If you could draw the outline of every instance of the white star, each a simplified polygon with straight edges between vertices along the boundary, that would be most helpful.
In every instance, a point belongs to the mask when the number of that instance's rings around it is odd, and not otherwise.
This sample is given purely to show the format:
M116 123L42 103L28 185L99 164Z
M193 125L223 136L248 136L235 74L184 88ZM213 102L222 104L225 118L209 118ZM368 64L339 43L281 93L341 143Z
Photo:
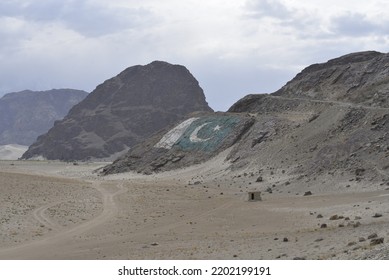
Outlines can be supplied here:
M216 126L213 130L215 131L219 131L221 128L221 126L217 125Z

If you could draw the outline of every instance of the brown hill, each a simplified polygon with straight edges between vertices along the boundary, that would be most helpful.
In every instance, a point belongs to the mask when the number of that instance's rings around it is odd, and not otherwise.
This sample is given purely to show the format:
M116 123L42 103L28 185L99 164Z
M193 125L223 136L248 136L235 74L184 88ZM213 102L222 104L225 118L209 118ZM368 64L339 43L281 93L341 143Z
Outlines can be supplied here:
M48 159L71 160L86 160L96 158L107 158L117 153L124 152L129 148L170 124L175 123L189 113L200 111L213 112L207 104L204 94L197 81L185 67L164 62L156 61L145 66L134 66L125 70L117 76L106 81L100 85L78 105L72 108L67 116L61 121L56 122L54 126L48 133L41 136L37 140L22 157L26 159L41 156Z

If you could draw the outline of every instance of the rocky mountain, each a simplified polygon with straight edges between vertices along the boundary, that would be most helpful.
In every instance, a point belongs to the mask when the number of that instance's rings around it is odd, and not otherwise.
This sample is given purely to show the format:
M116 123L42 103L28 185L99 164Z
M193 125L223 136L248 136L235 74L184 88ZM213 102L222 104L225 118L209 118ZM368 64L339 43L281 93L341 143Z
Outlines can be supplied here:
M88 93L83 91L70 89L52 89L54 90L36 92L27 90L25 91L6 94L0 100L0 145L13 144L25 145L27 146L33 143L39 135L48 131L53 126L54 121L62 119L68 112L71 108L85 98Z
M257 121L249 137L255 139L255 132L264 131L267 135L266 143L245 151L249 143L241 143L231 152L230 157L239 156L242 160L239 165L248 165L252 153L268 155L262 158L260 164L283 169L295 174L322 174L326 173L353 174L356 180L368 175L372 179L381 178L386 181L389 162L389 55L375 52L361 52L347 55L331 60L326 63L312 65L305 69L278 91L270 95L257 94L247 96L232 106L228 112L240 113L245 112L255 114Z
M205 161L226 149L227 153L225 160L228 164L228 171L240 178L244 176L258 176L259 180L252 186L264 191L281 191L286 184L290 193L294 189L309 188L314 181L317 188L329 189L351 187L362 182L378 182L381 186L389 183L389 55L375 52L361 52L340 57L321 64L312 65L305 69L278 91L272 94L255 94L246 96L235 104L222 117L218 114L211 114L204 118L196 119L190 118L138 145L126 155L104 169L103 173L108 174L127 171L134 171L146 173L162 171L180 168ZM212 143L217 138L217 145ZM195 153L199 148L202 153ZM213 129L214 135L209 133ZM218 123L214 121L219 118Z
M159 61L155 61L145 66L135 66L128 68L115 77L108 80L100 85L80 103L71 109L68 115L61 121L56 122L54 127L36 141L22 157L26 159L41 156L48 159L71 160L85 160L99 158L106 158L121 152L125 152L130 147L142 141L156 132L180 120L190 113L198 111L213 112L205 100L204 94L198 82L184 66L174 65Z

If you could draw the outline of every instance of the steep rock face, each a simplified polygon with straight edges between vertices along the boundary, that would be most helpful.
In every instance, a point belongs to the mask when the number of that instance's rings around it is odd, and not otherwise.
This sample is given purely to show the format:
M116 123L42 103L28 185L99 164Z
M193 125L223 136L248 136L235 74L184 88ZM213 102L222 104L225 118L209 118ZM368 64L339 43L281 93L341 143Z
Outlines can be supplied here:
M69 89L56 89L52 90L37 92L27 90L25 91L7 94L0 99L0 145L12 144L29 145L36 141L37 137L43 133L47 132L53 125L54 121L62 119L68 113L71 108L85 98L88 93L84 91Z
M125 70L117 76L106 81L100 85L82 102L73 108L63 120L55 123L54 127L46 134L38 138L37 142L32 145L22 158L28 158L39 156L49 159L70 160L84 160L96 158L105 158L117 153L124 151L158 131L182 118L187 114L196 111L213 111L206 102L204 94L197 81L185 67L164 62L156 61L145 66L134 66Z

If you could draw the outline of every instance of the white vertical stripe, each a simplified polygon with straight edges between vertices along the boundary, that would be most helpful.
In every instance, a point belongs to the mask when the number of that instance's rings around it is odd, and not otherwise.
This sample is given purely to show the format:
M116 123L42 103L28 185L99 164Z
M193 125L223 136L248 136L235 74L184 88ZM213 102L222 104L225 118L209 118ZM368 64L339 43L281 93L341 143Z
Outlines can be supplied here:
M198 118L191 118L184 121L175 127L163 136L159 142L153 147L158 148L160 148L171 149L172 147L183 134L186 130L195 120L200 119Z

